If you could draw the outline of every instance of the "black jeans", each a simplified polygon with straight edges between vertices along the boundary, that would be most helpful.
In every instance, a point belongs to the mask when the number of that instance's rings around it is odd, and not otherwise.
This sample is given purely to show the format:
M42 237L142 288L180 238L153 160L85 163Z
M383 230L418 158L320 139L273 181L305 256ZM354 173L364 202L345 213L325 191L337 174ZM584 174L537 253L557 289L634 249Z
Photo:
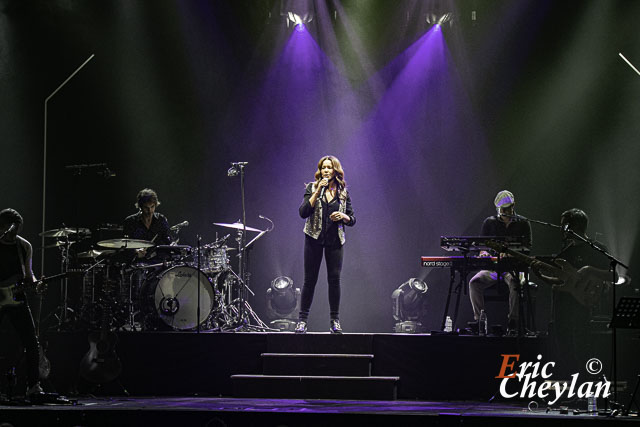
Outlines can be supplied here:
M327 269L328 283L328 289L330 312L330 319L335 320L339 320L340 290L340 278L343 261L343 246L333 247L325 247L319 244L312 238L305 235L304 260L304 280L301 298L301 309L299 315L299 319L305 321L308 319L310 308L312 304L315 289L324 252Z
M30 387L37 383L39 379L39 346L34 323L29 306L25 302L24 304L13 306L7 306L0 309L0 324L5 316L10 320L19 336L23 346L26 350L27 374L28 386Z

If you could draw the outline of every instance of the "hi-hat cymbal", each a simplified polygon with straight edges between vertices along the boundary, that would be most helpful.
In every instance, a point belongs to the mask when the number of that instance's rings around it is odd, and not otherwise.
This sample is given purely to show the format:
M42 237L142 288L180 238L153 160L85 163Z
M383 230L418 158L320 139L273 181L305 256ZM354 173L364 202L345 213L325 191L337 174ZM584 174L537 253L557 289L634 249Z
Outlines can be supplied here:
M100 256L105 255L103 256L109 255L115 253L115 251L113 250L99 250L91 249L91 250L83 252L78 253L77 256L79 258L97 258Z
M243 224L241 223L231 223L233 224L225 223L214 223L212 224L228 228L239 229L243 229ZM262 230L247 226L246 227L246 231L262 232Z
M154 246L153 242L143 240L123 238L121 239L114 239L104 240L97 243L98 246L115 249L137 249L148 248Z
M48 230L38 234L42 236L51 238L66 237L77 234L81 237L91 236L91 231L86 228L73 228L67 227L63 228Z

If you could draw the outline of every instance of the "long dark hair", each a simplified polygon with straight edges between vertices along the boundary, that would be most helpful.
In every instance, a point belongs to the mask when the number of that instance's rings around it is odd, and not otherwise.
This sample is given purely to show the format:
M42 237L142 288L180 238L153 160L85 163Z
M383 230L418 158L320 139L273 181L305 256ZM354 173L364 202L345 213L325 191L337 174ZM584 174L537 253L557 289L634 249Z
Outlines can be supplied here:
M316 182L320 181L322 177L321 168L325 160L331 160L334 172L334 176L338 185L338 189L345 189L347 185L346 181L344 177L344 171L340 162L335 156L330 155L326 155L321 158L318 163L317 169L314 175Z

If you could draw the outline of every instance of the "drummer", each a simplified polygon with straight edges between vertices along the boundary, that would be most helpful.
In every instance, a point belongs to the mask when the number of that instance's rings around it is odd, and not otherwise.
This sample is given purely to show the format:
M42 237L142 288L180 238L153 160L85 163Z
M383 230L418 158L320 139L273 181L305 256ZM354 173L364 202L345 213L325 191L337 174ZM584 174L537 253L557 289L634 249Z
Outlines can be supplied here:
M171 242L170 234L170 229L167 218L163 214L156 212L156 208L160 205L157 194L153 189L146 188L138 192L136 205L138 209L137 213L129 216L124 220L123 227L123 233L125 238L145 240L152 242L156 245L169 245ZM145 256L144 250L139 253L139 256Z

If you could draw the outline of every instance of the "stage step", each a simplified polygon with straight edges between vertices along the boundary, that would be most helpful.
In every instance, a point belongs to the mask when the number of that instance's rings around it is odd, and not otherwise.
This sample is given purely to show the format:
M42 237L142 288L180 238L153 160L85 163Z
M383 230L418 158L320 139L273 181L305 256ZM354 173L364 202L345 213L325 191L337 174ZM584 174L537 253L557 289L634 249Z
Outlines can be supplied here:
M297 353L261 353L262 358L263 374L270 375L296 375L319 376L357 376L362 377L371 375L371 362L373 359L373 354L319 354Z
M397 385L400 377L354 376L329 376L285 375L231 375L234 397L252 397L320 399L376 400L395 400L397 396Z

